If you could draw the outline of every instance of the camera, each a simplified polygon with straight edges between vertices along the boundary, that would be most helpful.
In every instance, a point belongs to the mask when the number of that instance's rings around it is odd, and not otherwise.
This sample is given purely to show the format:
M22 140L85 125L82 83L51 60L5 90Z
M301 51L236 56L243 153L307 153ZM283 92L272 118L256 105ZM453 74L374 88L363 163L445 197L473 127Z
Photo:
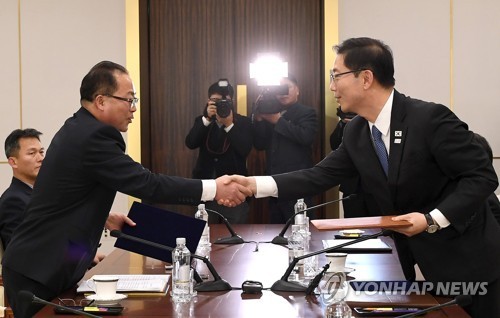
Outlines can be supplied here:
M220 79L217 83L214 88L214 92L219 93L222 97L222 99L215 102L215 106L217 107L217 115L222 118L228 117L233 109L233 100L227 97L232 97L234 91L232 87L227 79Z
M289 89L287 85L281 85L279 86L266 86L262 88L262 91L259 97L255 103L255 111L264 114L272 114L280 112L283 110L283 106L280 102L276 96L279 95L289 95Z
M358 114L351 112L344 112L342 111L340 105L337 109L337 116L342 120L349 119L349 120L355 117Z
M228 117L230 114L233 108L233 104L232 100L228 99L223 99L215 102L215 106L217 107L217 113L219 117L224 118Z

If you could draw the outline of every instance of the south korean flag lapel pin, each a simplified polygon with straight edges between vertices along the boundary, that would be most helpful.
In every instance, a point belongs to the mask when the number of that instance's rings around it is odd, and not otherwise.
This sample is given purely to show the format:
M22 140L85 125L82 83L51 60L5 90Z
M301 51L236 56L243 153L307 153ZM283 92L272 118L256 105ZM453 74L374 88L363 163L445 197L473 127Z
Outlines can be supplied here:
M400 144L402 140L402 132L403 131L398 130L394 131L394 143L396 144Z

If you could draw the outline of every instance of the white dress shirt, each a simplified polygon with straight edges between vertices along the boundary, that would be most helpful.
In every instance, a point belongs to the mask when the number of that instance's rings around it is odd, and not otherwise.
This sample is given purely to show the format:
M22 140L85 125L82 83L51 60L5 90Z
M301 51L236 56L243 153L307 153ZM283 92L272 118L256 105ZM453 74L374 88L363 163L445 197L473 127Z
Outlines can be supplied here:
M393 104L394 90L393 90L376 119L374 123L369 122L370 132L374 124L382 134L381 137L386 147L388 154L390 158L390 127L392 108ZM257 186L257 191L256 198L269 196L278 197L278 189L275 180L269 176L258 176L260 177L255 177ZM450 225L449 220L437 209L433 209L430 213L432 217L441 228L444 228Z

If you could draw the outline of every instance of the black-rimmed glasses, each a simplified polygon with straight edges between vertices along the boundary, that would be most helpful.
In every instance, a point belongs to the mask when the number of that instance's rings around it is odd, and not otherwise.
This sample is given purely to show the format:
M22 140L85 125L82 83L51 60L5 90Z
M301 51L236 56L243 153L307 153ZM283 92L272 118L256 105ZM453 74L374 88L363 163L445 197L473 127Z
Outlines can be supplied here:
M94 300L86 299L85 298L81 299L78 303L73 299L64 299L58 298L59 302L59 305L69 307L76 307L74 306L86 307L91 306L94 302Z
M135 97L133 98L129 98L121 97L113 95L108 94L104 94L104 96L105 96L117 99L123 101L127 102L130 104L130 108L135 107L137 108L137 104L139 101L139 99Z
M334 71L330 71L330 82L337 80L342 76L348 74L353 73L357 73L365 70L367 69L357 69L359 70L355 70L339 73L336 74L332 72Z

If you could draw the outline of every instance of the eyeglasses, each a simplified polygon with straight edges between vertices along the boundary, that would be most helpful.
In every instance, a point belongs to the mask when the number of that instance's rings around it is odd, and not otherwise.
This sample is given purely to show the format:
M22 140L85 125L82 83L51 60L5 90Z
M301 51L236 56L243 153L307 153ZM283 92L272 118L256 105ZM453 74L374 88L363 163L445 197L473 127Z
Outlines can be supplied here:
M359 70L354 70L341 73L334 74L333 71L330 71L330 82L337 80L342 76L348 74L353 73L357 73L365 70L367 69L357 69Z
M73 307L77 306L77 302L73 299L64 299L58 298L59 302L59 305L69 307ZM94 302L94 300L87 299L83 298L78 302L78 306L83 307L87 307L93 304Z
M110 97L116 99L127 102L130 104L130 108L135 107L137 108L137 104L139 100L139 99L135 97L133 98L126 98L112 95L108 94L104 94L104 96Z

